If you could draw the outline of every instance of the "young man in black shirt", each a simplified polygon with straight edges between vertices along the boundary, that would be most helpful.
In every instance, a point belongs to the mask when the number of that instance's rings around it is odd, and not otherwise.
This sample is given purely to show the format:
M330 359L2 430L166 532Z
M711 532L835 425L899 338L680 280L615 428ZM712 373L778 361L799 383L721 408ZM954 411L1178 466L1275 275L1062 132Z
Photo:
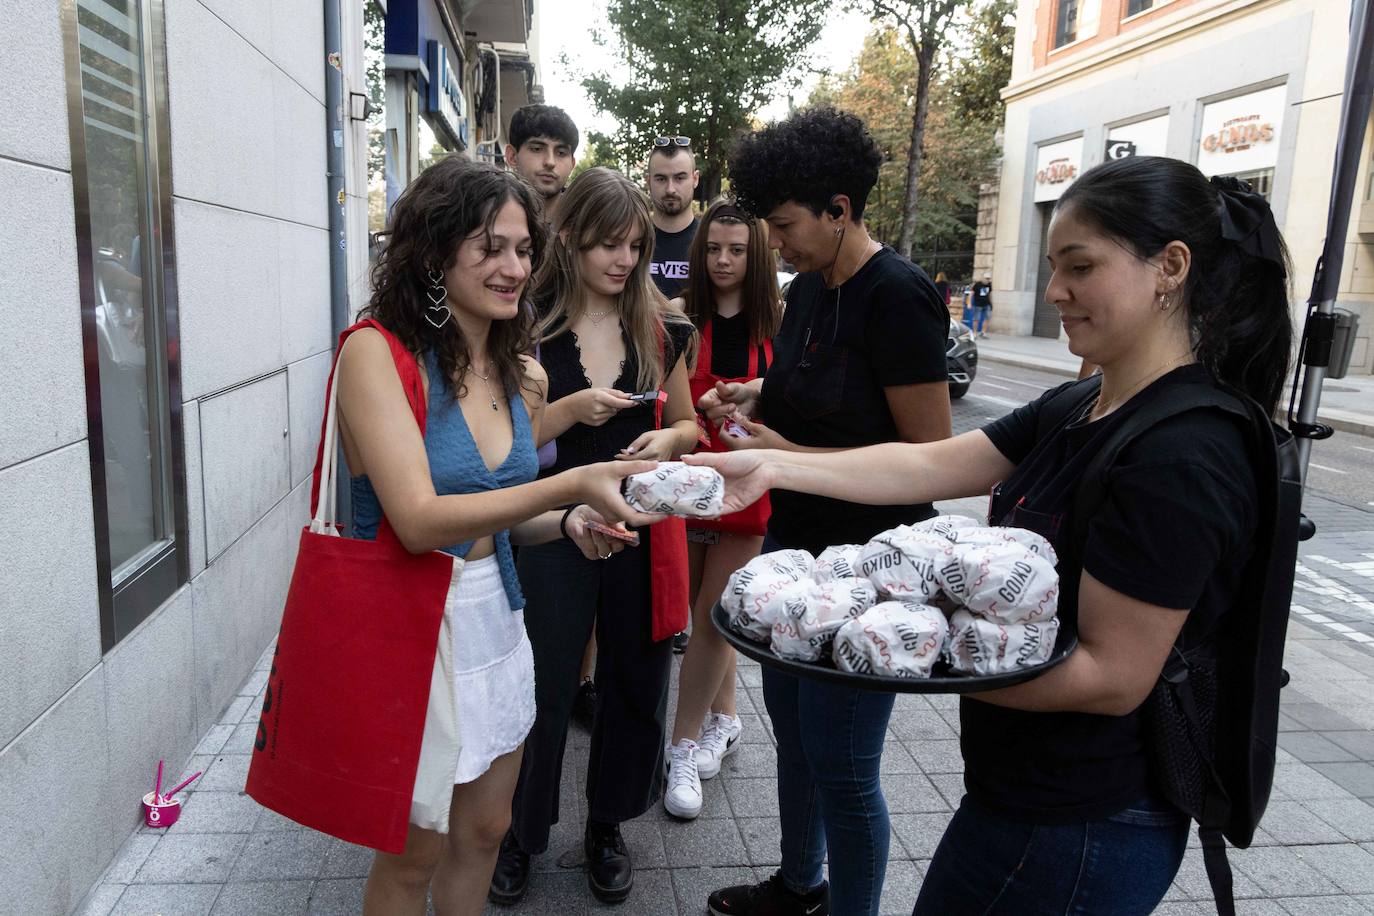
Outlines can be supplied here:
M652 280L666 298L672 299L681 295L688 278L689 249L699 223L690 205L701 175L696 168L690 138L679 136L662 136L655 139L655 146L649 155L646 178L653 207L652 217L655 227L655 239L650 268Z
M553 221L562 194L576 162L575 155L579 140L578 128L561 108L540 104L530 104L517 109L511 117L509 132L510 143L505 148L506 164L532 185L543 196L545 217L549 222Z

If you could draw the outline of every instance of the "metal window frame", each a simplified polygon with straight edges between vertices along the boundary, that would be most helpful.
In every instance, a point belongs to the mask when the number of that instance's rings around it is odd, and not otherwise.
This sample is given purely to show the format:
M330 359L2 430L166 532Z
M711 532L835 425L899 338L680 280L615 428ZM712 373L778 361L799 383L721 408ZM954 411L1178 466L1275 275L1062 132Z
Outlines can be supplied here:
M143 177L149 189L144 209L150 236L142 246L145 266L145 322L154 323L153 338L159 346L148 348L149 427L153 442L155 467L161 470L161 487L154 487L154 504L167 535L137 556L115 582L111 561L103 421L96 328L96 291L76 0L59 0L64 53L88 429L87 434L92 493L102 650L108 652L188 580L190 571L175 247L173 216L165 16L165 0L138 0L145 124Z
M1077 39L1077 29L1080 10L1080 0L1058 0L1055 11L1054 36L1053 50L1072 43ZM1072 17L1065 16L1065 8L1072 3Z
M1155 0L1128 0L1126 11L1126 18L1138 15L1149 11L1154 8Z

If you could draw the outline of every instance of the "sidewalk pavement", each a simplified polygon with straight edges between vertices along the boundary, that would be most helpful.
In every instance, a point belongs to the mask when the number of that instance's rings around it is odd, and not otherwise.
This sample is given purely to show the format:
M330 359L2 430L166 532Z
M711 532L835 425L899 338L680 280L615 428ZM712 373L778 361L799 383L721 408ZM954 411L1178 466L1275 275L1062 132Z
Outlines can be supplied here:
M1081 364L1081 359L1069 352L1066 340L1027 336L992 335L977 342L980 359L1049 372L1071 378L1076 377ZM1326 381L1323 386L1318 421L1341 431L1374 436L1374 376L1350 375L1343 379ZM1287 404L1287 387L1282 404Z
M1231 852L1240 913L1262 916L1374 914L1374 651L1345 620L1374 622L1374 514L1321 501L1318 538L1304 546L1304 563L1315 567L1297 594L1286 659L1293 683L1285 690L1274 794L1252 849ZM137 827L79 912L85 916L199 916L203 914L358 914L371 852L310 831L261 808L242 792L270 659L271 647L180 772L208 771L189 794L181 820L167 831ZM741 659L738 681L744 736L717 778L706 783L704 813L688 824L666 817L660 805L623 828L637 868L635 890L620 908L604 907L592 898L580 870L559 868L558 858L579 846L586 810L581 790L588 754L586 733L573 728L565 761L562 816L547 854L535 858L531 894L517 908L487 912L568 916L616 908L624 916L700 916L710 889L768 877L779 861L775 757L757 664ZM881 912L895 916L909 915L928 861L962 793L956 697L903 695L895 705L881 766L894 831ZM1156 911L1163 916L1200 916L1214 911L1195 838L1165 903ZM978 517L983 499L944 502L942 509Z

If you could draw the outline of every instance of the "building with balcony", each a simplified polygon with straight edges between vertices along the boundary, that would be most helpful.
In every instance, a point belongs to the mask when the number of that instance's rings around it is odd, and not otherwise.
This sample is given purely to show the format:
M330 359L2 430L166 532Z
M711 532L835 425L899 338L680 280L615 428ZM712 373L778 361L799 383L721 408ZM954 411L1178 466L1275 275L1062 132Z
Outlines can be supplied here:
M1347 53L1349 4L1332 0L1019 0L1012 79L1002 94L1007 104L1003 163L995 235L993 332L1054 337L1062 333L1055 309L1042 301L1050 275L1045 259L1045 238L1053 204L1080 173L1109 157L1166 155L1194 163L1207 175L1236 175L1269 198L1293 254L1294 319L1300 322L1323 240ZM1374 321L1374 178L1367 139L1337 305L1361 313L1361 331L1352 360L1351 372L1374 372L1368 329Z

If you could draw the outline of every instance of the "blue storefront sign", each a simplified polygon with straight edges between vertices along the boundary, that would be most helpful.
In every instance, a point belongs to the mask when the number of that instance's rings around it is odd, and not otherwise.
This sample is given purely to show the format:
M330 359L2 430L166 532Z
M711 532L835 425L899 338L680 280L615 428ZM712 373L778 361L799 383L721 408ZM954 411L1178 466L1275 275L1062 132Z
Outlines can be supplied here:
M447 48L436 40L429 40L427 61L430 72L427 100L429 112L440 126L464 149L467 145L467 127L464 97L458 75L450 65Z

